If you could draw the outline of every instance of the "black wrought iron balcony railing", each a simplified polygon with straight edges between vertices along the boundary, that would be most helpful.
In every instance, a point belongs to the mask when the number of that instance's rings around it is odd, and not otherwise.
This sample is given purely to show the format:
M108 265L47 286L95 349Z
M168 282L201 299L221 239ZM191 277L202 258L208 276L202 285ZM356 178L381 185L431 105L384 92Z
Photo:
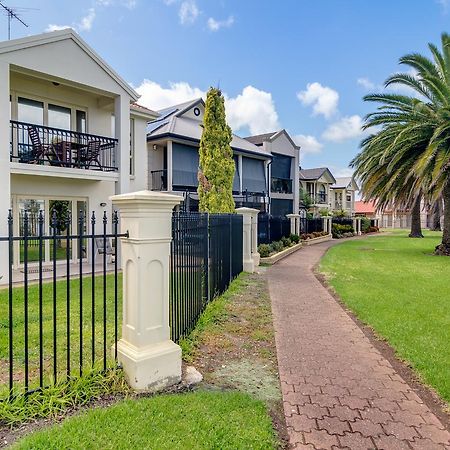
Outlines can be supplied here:
M290 194L293 192L292 189L292 179L286 179L282 178L272 177L271 180L271 192L276 193Z
M117 156L118 140L113 138L38 125L10 120L10 157L12 162L18 162L27 164L46 165L70 168L86 169L110 172L118 171Z
M154 170L156 171L151 171L152 190L155 191L167 191L167 170Z

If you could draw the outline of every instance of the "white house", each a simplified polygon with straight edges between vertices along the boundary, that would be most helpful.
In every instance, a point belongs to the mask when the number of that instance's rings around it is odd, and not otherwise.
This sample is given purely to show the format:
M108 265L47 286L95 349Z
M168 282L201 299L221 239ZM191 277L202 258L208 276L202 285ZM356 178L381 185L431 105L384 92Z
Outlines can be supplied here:
M303 169L299 169L300 189L301 192L309 197L312 203L311 208L313 214L317 216L321 209L331 209L332 205L332 199L330 194L332 185L337 182L330 170L324 166L320 168Z
M0 174L0 236L6 236L8 210L12 207L16 235L20 230L20 217L25 209L43 210L45 214L45 229L49 229L49 212L55 201L63 202L72 215L72 228L76 230L77 219L80 212L94 211L99 218L103 211L111 211L109 197L114 194L143 189L147 187L147 180L145 128L147 121L156 118L156 113L135 104L138 94L91 48L71 28L66 30L42 34L0 43ZM7 269L7 258L0 258L0 278ZM15 254L15 265L21 265L18 250ZM50 258L48 244L46 244L46 261ZM77 257L75 247L72 252L73 259ZM5 255L5 243L0 252Z
M349 216L353 216L355 213L355 194L359 189L359 188L353 176L351 177L346 177L336 178L336 182L331 186L331 206L333 210L342 210L346 212Z

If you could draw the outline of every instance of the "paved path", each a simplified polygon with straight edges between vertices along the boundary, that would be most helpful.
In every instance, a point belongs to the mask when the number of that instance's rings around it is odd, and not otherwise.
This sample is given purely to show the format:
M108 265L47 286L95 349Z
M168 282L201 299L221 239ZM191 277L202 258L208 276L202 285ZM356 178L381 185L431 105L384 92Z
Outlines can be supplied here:
M272 300L280 376L287 424L291 442L294 448L317 449L347 448L354 449L384 449L388 450L405 449L450 449L450 434L438 419L399 375L328 292L313 275L312 268L324 253L333 243L329 242L301 249L268 270L270 293Z

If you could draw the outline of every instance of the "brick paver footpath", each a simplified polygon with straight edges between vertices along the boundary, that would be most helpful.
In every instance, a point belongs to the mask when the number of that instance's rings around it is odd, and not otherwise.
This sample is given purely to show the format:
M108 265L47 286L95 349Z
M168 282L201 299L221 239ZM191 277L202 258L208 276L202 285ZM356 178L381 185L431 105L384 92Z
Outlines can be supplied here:
M312 268L332 243L328 242L304 248L268 269L269 285L275 324L279 368L286 419L292 448L319 449L347 448L354 449L384 449L388 450L405 449L450 449L450 433L375 347L343 309L313 275Z

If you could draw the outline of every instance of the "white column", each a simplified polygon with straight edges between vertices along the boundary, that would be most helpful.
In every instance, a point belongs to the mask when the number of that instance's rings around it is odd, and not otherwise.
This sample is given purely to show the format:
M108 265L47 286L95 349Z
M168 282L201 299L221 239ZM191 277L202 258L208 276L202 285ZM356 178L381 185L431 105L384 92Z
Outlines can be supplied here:
M116 194L122 194L130 191L130 104L129 97L122 95L115 98L114 112L115 120L115 128L116 138L119 140L116 158L116 164L118 164L119 170L119 183L116 190Z
M10 93L10 71L9 64L5 62L0 62L0 156L0 216L0 236L7 236L8 230L8 223L7 221L8 213L11 203L10 164L10 145L9 141L10 135L10 103L9 99ZM0 244L0 270L0 284L8 283L8 245L5 241Z
M181 378L181 348L170 340L169 317L169 282L172 209L181 202L181 197L158 192L143 191L134 193L118 195L111 198L114 205L119 208L121 233L128 232L130 237L121 239L123 276L123 315L122 336L117 344L118 358L124 369L128 382L133 389L140 391L155 391L179 382Z
M257 251L257 218L258 210L244 207L242 208L237 208L236 213L243 216L243 270L246 272L253 273L255 269L259 264L259 254Z
M290 218L291 234L294 234L299 235L300 221L299 222L300 215L298 214L288 214L286 217Z
M323 225L323 231L325 232L329 231L327 229L328 223L328 219L327 217L323 217L322 219Z
M173 189L173 158L172 141L168 141L167 144L167 191L172 193Z
M358 234L356 233L358 233L357 226L357 219L355 218L352 219L352 224L354 231L354 233Z
M327 228L328 234L332 234L332 217L328 217L328 230Z

